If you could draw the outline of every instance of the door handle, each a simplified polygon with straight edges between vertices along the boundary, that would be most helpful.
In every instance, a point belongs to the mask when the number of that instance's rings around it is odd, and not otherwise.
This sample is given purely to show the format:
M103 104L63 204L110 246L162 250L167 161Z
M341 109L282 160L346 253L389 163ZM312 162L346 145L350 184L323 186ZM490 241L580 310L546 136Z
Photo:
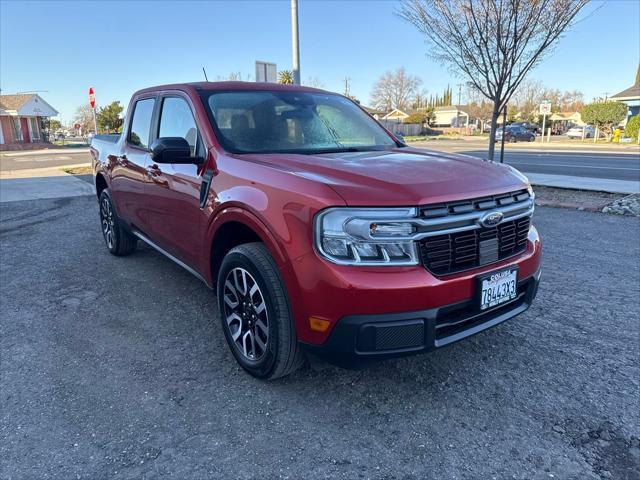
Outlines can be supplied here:
M162 174L162 172L157 164L154 164L146 168L147 174L150 177L157 176L161 174Z
M169 184L169 182L157 164L154 164L146 168L147 175L149 179L153 182L158 185L167 187Z

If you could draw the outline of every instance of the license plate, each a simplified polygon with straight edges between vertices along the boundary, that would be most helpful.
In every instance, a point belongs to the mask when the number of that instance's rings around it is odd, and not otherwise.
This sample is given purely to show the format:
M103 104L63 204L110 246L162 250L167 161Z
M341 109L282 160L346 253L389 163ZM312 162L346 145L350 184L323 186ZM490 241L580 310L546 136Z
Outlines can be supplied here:
M506 270L495 272L480 278L480 310L486 310L510 301L516 298L517 294L517 268L512 268Z

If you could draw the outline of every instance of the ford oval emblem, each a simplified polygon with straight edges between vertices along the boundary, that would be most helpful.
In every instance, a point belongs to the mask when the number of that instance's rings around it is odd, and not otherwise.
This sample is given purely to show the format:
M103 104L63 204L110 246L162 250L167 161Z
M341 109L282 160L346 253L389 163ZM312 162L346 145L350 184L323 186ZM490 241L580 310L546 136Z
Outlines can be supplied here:
M501 223L503 219L503 212L494 211L493 212L489 212L483 215L480 219L480 224L485 227L493 227Z

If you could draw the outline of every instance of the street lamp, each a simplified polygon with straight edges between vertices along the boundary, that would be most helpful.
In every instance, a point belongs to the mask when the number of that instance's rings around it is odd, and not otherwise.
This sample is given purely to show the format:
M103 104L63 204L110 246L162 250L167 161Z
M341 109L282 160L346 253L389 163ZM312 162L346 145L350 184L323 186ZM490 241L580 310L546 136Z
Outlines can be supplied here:
M292 32L292 36L293 74L293 83L299 86L300 82L299 48L298 18L298 4L297 0L291 0L291 12Z

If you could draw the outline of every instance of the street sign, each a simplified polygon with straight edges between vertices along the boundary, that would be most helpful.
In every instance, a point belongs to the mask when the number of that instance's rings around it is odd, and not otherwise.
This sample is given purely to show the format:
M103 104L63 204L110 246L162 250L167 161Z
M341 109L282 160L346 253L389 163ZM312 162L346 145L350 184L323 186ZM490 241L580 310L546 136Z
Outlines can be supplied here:
M547 115L551 114L551 106L552 106L550 102L544 102L540 104L539 109L539 113L542 115Z
M98 131L97 122L96 116L95 105L95 93L93 87L89 87L89 100L90 104L93 114L95 132L97 135Z
M75 123L74 125L74 129L79 130L81 127L82 126L78 123Z
M277 67L275 63L272 63L260 61L255 61L255 78L256 82L277 83Z

